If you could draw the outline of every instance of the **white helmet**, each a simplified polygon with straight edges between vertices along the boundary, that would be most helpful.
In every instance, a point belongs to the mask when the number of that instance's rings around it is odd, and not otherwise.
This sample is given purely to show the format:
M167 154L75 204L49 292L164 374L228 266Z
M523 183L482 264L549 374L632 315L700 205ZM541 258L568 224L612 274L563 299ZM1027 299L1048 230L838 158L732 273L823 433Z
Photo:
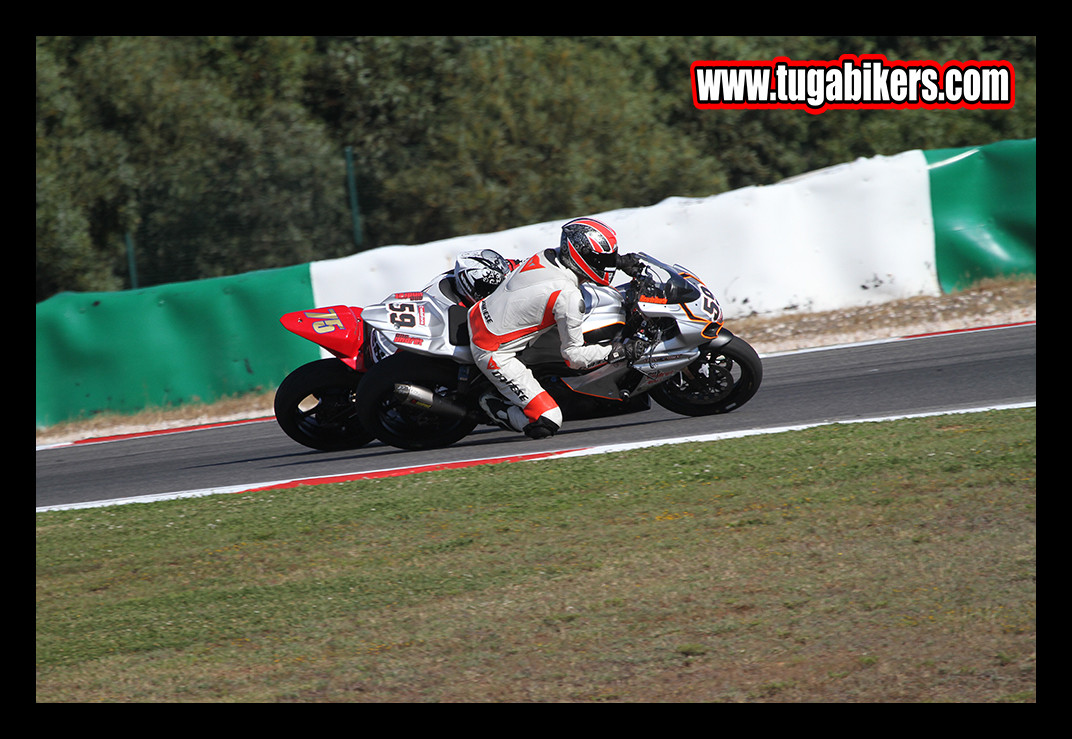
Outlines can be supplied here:
M455 289L469 307L489 295L505 278L511 268L507 260L492 249L465 251L457 257L454 270Z

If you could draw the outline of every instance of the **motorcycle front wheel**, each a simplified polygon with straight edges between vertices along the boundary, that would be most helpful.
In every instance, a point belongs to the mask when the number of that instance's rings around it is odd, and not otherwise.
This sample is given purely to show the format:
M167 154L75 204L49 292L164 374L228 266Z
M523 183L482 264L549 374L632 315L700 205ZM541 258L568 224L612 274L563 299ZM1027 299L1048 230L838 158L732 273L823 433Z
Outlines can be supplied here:
M277 422L283 431L293 440L305 446L322 451L338 451L361 448L375 437L363 428L358 419L355 396L363 375L338 360L329 358L314 361L298 367L283 380L275 394L274 409Z
M701 350L700 356L682 372L652 389L649 395L661 406L676 413L691 416L713 415L733 411L753 397L758 390L762 380L762 363L755 349L741 338L733 336L728 343L713 348L709 347Z
M395 392L396 384L416 386L427 390L445 400L455 401L459 383L458 365L450 360L440 361L401 351L378 362L367 372L357 396L359 417L363 426L385 444L406 450L420 450L446 447L467 436L478 424L475 416L446 414L400 401Z

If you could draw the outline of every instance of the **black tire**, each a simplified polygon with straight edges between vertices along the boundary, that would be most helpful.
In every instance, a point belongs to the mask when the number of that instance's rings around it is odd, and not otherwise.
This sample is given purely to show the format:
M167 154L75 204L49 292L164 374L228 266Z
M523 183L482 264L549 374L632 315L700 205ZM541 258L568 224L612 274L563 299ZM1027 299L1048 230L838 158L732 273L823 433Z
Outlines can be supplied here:
M762 382L762 363L756 351L743 339L733 336L727 344L701 349L701 356L683 372L655 387L649 394L660 405L676 413L691 416L703 416L730 412L738 408L754 396Z
M356 393L363 375L336 359L322 359L302 365L289 374L280 385L275 394L274 409L278 424L291 439L305 446L322 451L336 451L358 449L376 438L362 427L357 416L355 401Z
M418 450L446 447L467 436L477 425L478 419L473 413L460 417L438 414L422 408L402 403L395 397L395 383L408 383L430 390L444 398L454 399L458 389L458 365L451 360L437 360L402 351L380 361L367 372L357 396L359 418L364 428L385 444L403 449Z

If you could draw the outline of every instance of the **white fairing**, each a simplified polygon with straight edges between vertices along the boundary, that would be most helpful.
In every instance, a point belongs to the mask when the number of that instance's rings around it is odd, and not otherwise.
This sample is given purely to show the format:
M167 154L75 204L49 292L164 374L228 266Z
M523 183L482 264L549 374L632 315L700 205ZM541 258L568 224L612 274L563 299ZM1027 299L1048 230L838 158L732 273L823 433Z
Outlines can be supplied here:
M362 319L379 334L376 345L377 352L392 353L391 347L429 355L450 357L461 363L473 363L467 340L455 346L450 340L452 326L456 328L459 321L464 325L465 308L430 293L396 293L381 303L366 307L362 313Z

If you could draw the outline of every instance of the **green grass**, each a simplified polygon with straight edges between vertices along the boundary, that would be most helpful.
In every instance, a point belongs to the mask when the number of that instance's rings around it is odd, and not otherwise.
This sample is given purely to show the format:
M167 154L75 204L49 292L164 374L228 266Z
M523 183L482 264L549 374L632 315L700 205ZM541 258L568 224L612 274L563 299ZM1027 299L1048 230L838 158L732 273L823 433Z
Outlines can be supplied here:
M1035 414L1034 409L819 428L771 436L668 447L605 456L498 465L328 486L37 514L37 698L38 702L1035 702Z

